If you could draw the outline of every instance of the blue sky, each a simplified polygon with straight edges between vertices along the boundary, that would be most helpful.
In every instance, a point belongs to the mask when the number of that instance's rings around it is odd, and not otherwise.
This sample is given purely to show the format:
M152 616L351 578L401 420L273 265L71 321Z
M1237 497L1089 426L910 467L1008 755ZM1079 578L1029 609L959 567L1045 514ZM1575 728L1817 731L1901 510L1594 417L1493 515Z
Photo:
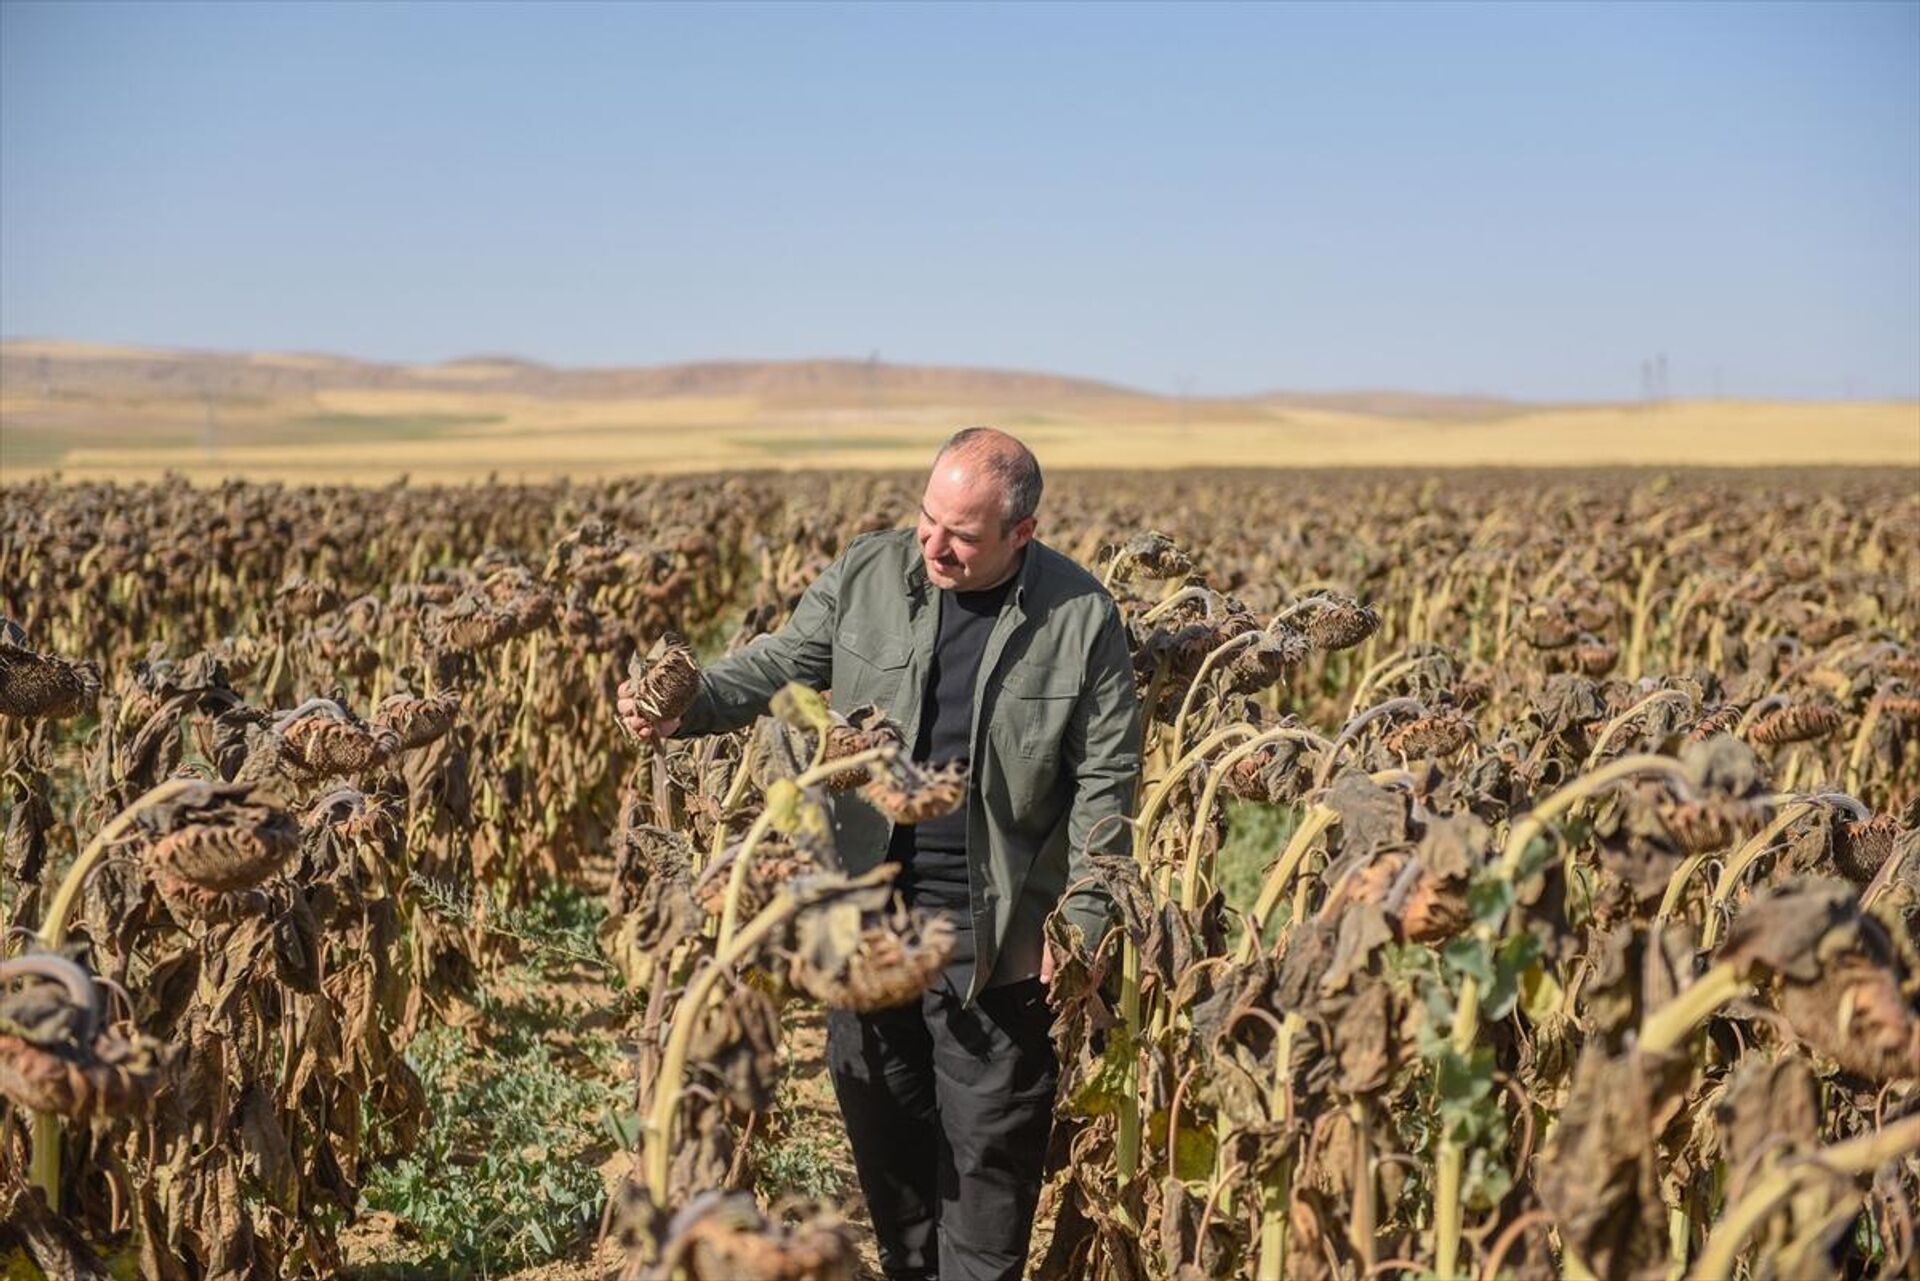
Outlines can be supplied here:
M1559 398L1631 398L1643 359L1665 352L1675 395L1920 396L1920 5L770 6L765 7L0 3L0 334L219 348L319 351L409 361L503 352L570 365L833 355L1054 370L1197 394L1377 387Z

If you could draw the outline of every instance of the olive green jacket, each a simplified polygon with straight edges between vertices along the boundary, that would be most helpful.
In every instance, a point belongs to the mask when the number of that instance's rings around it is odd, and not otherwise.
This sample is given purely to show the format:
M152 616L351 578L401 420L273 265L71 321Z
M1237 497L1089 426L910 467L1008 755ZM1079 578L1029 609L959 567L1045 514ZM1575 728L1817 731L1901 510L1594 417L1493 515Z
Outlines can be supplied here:
M1033 541L982 656L974 697L972 777L968 803L968 855L977 957L971 1000L992 976L1005 981L1039 973L1044 921L1072 885L1063 913L1096 943L1113 914L1109 899L1085 879L1087 851L1125 852L1140 767L1140 714L1125 631L1114 602L1098 581L1066 556ZM811 585L784 628L707 667L678 735L709 734L739 728L765 712L773 694L790 681L830 691L842 711L877 702L916 741L938 627L938 591L929 581L913 530L862 535ZM852 794L831 801L836 844L848 872L866 872L886 858L892 822Z

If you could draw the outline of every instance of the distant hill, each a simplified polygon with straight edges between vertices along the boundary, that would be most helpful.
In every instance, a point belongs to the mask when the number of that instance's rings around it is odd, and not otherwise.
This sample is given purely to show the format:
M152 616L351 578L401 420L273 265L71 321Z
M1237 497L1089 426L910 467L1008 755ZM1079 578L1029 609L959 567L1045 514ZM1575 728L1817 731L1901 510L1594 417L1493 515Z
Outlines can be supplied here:
M494 393L562 400L606 400L684 397L750 396L770 405L847 406L934 404L983 405L1097 400L1160 403L1172 398L1096 380L1036 372L828 358L784 361L717 361L607 368L567 368L504 354L472 355L440 363L409 365L305 353L243 353L106 346L62 341L14 340L0 343L0 386L19 396L40 390L117 399L149 397L280 398L344 391L405 390ZM1492 396L1365 390L1348 392L1271 392L1247 396L1198 398L1198 403L1273 411L1304 410L1435 421L1488 421L1539 410L1544 406Z
M474 356L437 364L403 365L308 354L255 354L110 347L52 341L19 340L0 343L0 385L21 396L45 386L51 392L113 397L211 395L217 398L279 397L351 390L453 390L559 399L601 400L679 396L751 396L767 402L812 404L1029 402L1071 399L1158 399L1146 393L1102 382L1042 373L833 359L786 361L720 361L614 368L561 368L508 356Z
M1245 398L1274 410L1316 410L1385 418L1403 418L1430 421L1491 421L1539 411L1549 406L1491 396L1426 394L1386 391L1356 391L1327 393L1273 392Z

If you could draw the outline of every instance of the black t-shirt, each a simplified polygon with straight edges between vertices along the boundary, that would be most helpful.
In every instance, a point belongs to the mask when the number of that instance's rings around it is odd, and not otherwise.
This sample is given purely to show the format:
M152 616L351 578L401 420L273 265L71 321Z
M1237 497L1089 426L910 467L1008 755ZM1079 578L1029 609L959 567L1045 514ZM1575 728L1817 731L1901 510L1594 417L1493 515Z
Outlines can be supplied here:
M1017 573L997 587L977 592L940 591L938 632L924 694L913 759L935 763L971 757L974 694L984 650L1007 597L1018 579ZM898 884L909 905L948 914L963 934L954 961L970 974L972 953L970 891L967 858L967 807L963 805L952 814L914 826L900 825L895 828L887 857L904 865Z

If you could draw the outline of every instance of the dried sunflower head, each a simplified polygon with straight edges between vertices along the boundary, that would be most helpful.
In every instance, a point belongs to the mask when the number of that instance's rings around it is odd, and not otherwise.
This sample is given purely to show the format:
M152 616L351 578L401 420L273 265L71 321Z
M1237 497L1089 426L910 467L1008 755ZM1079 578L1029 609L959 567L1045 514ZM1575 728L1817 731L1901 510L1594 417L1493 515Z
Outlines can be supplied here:
M636 653L629 663L627 680L622 687L623 693L635 703L641 715L652 722L678 719L692 703L699 690L700 680L698 663L690 647L677 633L667 632L660 636L644 657Z
M380 664L380 654L363 634L342 623L314 627L302 637L315 655L337 673L360 677L369 676Z
M299 850L300 830L295 820L282 809L238 801L208 808L156 840L145 855L151 871L204 890L225 893L252 888L279 871Z
M1278 682L1308 657L1311 648L1305 636L1289 627L1282 626L1235 652L1225 666L1225 684L1231 692L1244 695L1256 693Z
M952 813L966 803L969 781L968 770L963 763L956 761L937 766L922 766L905 760L882 764L873 771L871 780L862 791L862 796L898 825L914 825Z
M23 632L17 641L12 635L0 635L0 714L23 719L63 719L79 713L93 703L101 688L97 667L90 663L75 662L50 654L39 654L25 646ZM9 625L13 632L20 632L16 625Z
M1221 777L1221 788L1229 796L1274 804L1293 803L1311 786L1313 754L1296 741L1283 740L1268 744L1238 760Z
M341 593L333 585L317 581L300 574L293 574L276 591L274 600L277 609L284 617L294 620L311 620L330 613L339 608L342 601Z
M855 709L845 716L833 713L825 758L828 762L842 760L873 748L890 745L903 751L907 748L903 731L879 706L870 704ZM836 792L850 790L869 780L869 773L864 767L840 771L827 779L826 786Z
M1561 649L1575 644L1581 637L1580 628L1570 609L1559 600L1538 601L1528 607L1524 621L1524 636L1528 643L1536 649L1549 650Z
M1453 937L1470 921L1464 879L1443 878L1429 871L1409 850L1381 854L1358 868L1340 884L1340 900L1373 904L1381 907L1399 942L1430 943Z
M1445 710L1431 715L1420 717L1397 727L1384 736L1382 741L1387 750L1401 757L1412 758L1444 757L1460 751L1474 742L1475 734L1472 722L1456 711Z
M1863 885L1873 880L1892 853L1900 834L1900 825L1893 816L1882 814L1845 824L1837 834L1840 838L1835 841L1834 856L1840 871L1849 879Z
M698 1194L670 1220L656 1249L660 1258L674 1260L690 1281L851 1281L856 1274L857 1254L845 1226L834 1216L815 1216L789 1227L771 1222L761 1212L751 1194L710 1190Z
M1719 736L1731 734L1737 726L1741 715L1740 708L1732 705L1720 705L1712 708L1703 708L1701 716L1689 730L1687 735L1688 741L1699 742Z
M1311 613L1305 626L1306 635L1315 648L1324 651L1336 651L1360 645L1377 631L1380 621L1377 611L1350 597L1329 594L1321 604Z
M1764 981L1797 1036L1848 1071L1876 1082L1920 1078L1920 979L1916 975L1911 942L1872 913L1861 910L1855 888L1842 881L1811 878L1768 888L1733 922L1719 956L1755 980Z
M71 959L43 951L0 961L0 1092L23 1108L74 1119L138 1111L148 1101L160 1077L161 1056L159 1043L137 1034L125 1036L101 1026L100 1004L90 975Z
M1126 582L1141 577L1156 579L1182 578L1193 570L1192 558L1167 536L1157 531L1149 530L1134 536L1114 551L1110 574L1113 582Z
M285 759L298 773L315 779L354 775L381 766L402 750L401 738L395 730L382 726L367 727L336 715L315 713L303 715L278 727Z
M1572 650L1572 658L1576 669L1588 676L1598 678L1612 670L1619 658L1618 646L1609 641L1583 634Z
M432 645L442 653L459 654L480 652L500 645L520 634L518 622L510 612L492 605L473 595L463 595L450 604L432 611L426 631Z
M943 916L907 911L897 904L890 886L882 883L834 892L801 908L791 924L789 977L794 984L831 1007L862 1012L896 1006L915 999L938 978L952 952L956 936L952 923Z
M782 843L763 843L755 849L749 876L743 882L738 912L741 920L750 919L766 906L779 888L796 877L810 875L823 870L808 851ZM733 865L741 848L738 843L705 867L693 888L695 898L705 912L715 917L722 914Z
M539 588L529 588L510 595L503 603L503 610L512 621L515 636L522 635L545 627L552 623L558 613L558 604L553 594Z
M1679 795L1662 783L1645 783L1633 793L1637 802L1654 816L1677 852L1699 854L1727 848L1758 830L1770 816L1771 801L1759 764L1748 747L1725 734L1711 740L1686 742L1679 757L1689 782ZM1653 836L1657 829L1646 826L1643 835Z
M1680 850L1688 854L1702 854L1728 848L1747 836L1760 825L1762 812L1756 809L1739 809L1719 804L1675 800L1662 789L1656 807L1660 820Z
M375 710L374 723L376 727L390 730L397 735L402 749L413 749L427 745L446 734L456 722L460 711L460 700L457 694L445 692L428 698L420 698L404 693L396 693L383 700Z
M1823 738L1839 728L1843 720L1839 709L1826 699L1821 698L1791 704L1764 715L1750 726L1749 737L1754 742L1769 746L1775 746Z

